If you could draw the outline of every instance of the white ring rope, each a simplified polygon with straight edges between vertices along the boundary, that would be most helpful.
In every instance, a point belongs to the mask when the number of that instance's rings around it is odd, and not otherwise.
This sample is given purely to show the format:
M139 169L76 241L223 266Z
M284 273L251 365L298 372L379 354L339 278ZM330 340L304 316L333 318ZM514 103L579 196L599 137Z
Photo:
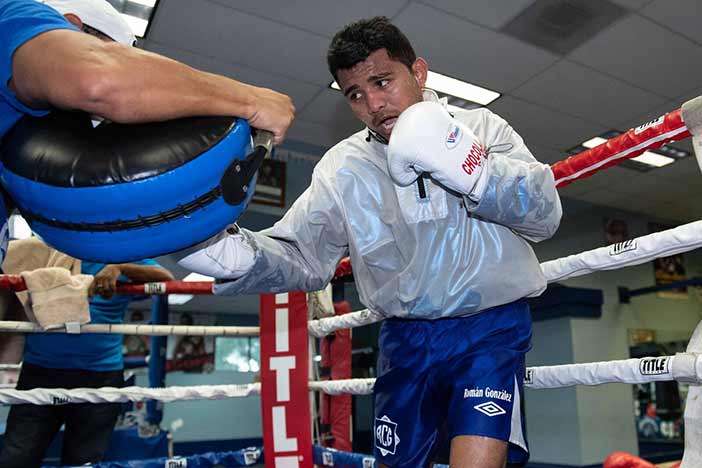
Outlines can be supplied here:
M134 386L121 388L110 387L65 389L37 388L29 390L20 390L0 389L0 403L9 404L59 405L73 403L113 403L142 401L151 399L166 402L207 399L219 399L243 397L260 394L260 383L240 385L226 385L176 386L165 388L147 388Z
M527 368L524 386L535 389L553 389L581 385L592 386L610 383L622 383L629 384L676 380L682 382L698 384L702 383L702 356L695 353L679 353L674 356L651 357L613 361L536 367ZM313 388L332 395L343 394L364 395L372 393L375 379L348 379L346 380L324 381L316 382Z
M665 257L689 251L702 247L702 221L698 221L664 231L654 233L637 238L554 260L541 263L542 269L549 283L588 274L596 271L609 270L646 263L656 258Z
M549 283L579 276L598 271L615 269L645 263L655 258L668 256L702 247L702 221L697 221L671 229L651 234L620 243L541 263L544 274ZM141 324L88 324L80 326L80 333L103 333L154 336L260 336L260 327L204 326L157 325ZM365 309L348 314L308 321L308 332L315 337L325 336L339 329L353 328L382 321L384 317L379 313ZM29 322L0 321L0 332L39 333L67 333L65 328L45 330L36 324Z
M609 270L646 263L654 259L702 248L702 220L685 225L622 242L572 255L540 264L548 283L564 280L598 271ZM309 333L316 337L322 337L340 329L367 325L381 321L385 318L378 313L364 309L348 314L309 321L308 326Z
M650 357L637 359L527 368L525 386L536 389L558 388L579 385L593 386L608 383L641 383L676 380L682 382L702 384L702 355L695 353L679 353L674 356ZM74 403L108 403L146 400L151 399L167 402L186 400L235 398L260 394L260 383L244 385L214 385L160 388L127 387L123 388L106 387L102 388L56 389L38 388L24 391L5 389L0 389L0 404L25 404L52 405ZM343 394L364 395L372 393L375 378L309 382L309 389L333 395Z
M0 364L0 371L4 371L19 370L21 369L21 364Z
M128 324L86 324L80 326L80 333L124 334L148 336L259 336L261 328L253 326L196 326L174 325ZM67 333L65 327L54 329L45 330L35 323L18 321L0 321L0 332L39 333Z
M380 314L367 309L357 311L342 315L323 318L316 320L310 320L308 323L308 330L309 334L315 337L320 338L332 333L337 330L341 329L358 327L382 321L385 318Z

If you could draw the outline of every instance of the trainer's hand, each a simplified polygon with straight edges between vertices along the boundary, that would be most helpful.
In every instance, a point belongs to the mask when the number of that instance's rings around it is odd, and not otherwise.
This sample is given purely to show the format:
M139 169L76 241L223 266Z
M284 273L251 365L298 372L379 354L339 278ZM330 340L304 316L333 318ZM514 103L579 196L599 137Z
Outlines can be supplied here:
M108 299L112 297L116 291L117 285L117 280L121 274L121 270L119 266L114 264L106 265L98 274L94 276L93 280L89 288L88 293L89 298L91 298L96 294L100 295L103 299Z
M242 234L236 224L233 224L219 234L190 249L177 255L182 257L177 261L179 265L191 271L219 279L235 279L245 275L253 266L255 262L255 249L244 234Z
M286 133L294 118L295 112L295 108L290 97L267 88L252 87L252 99L250 115L247 120L251 127L271 131L274 136L274 145L279 145L284 139Z
M406 109L399 117L392 131L388 146L388 166L391 177L400 185L405 186L414 182L422 172L427 172L438 182L450 189L479 199L482 194L474 192L481 184L477 184L482 178L487 178L487 155L480 141L466 125L452 117L440 103L426 101L415 104Z

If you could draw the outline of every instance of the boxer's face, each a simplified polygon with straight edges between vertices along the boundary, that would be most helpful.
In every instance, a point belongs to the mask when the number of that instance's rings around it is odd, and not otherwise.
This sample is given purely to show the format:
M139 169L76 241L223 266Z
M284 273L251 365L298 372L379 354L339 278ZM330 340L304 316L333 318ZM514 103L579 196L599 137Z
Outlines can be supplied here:
M370 54L367 59L349 69L339 70L338 74L338 83L356 117L372 130L388 139L396 121L401 112L411 105L422 101L422 88L425 84L428 70L427 63L419 57L410 69L404 64L389 57L386 49L380 49Z

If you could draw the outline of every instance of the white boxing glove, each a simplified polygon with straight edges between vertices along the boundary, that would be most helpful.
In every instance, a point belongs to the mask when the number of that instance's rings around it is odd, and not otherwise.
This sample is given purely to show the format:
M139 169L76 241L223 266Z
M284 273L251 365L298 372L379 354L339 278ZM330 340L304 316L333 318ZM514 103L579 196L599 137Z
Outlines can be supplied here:
M177 263L181 266L191 271L219 279L235 279L243 276L250 271L255 262L255 249L251 240L243 233L239 229L238 225L232 224L219 234L179 254L183 257Z
M479 140L467 126L453 117L439 102L424 101L408 107L399 117L393 128L388 145L388 166L390 175L396 183L402 186L410 185L424 172L429 173L433 179L450 189L468 196L475 201L480 200L487 178L487 153Z

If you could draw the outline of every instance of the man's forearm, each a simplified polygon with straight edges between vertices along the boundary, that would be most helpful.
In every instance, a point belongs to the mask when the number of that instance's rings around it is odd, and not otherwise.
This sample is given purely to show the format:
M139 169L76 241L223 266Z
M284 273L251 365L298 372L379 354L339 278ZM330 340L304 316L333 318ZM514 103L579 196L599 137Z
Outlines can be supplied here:
M13 55L13 73L10 87L21 101L30 107L41 108L53 107L82 110L120 123L135 123L166 120L189 116L233 116L247 119L252 126L273 131L276 144L281 141L294 116L294 107L289 97L271 90L250 85L222 76L197 70L182 63L160 55L110 42L103 42L89 35L69 30L55 30L42 34L22 45Z
M104 78L95 87L89 102L85 103L86 111L123 123L133 123L164 120L195 115L216 115L237 116L248 119L254 114L255 87L221 76L196 70L184 64L150 52L123 47L117 44L109 44L104 46L109 52L102 57L103 69L97 73Z

